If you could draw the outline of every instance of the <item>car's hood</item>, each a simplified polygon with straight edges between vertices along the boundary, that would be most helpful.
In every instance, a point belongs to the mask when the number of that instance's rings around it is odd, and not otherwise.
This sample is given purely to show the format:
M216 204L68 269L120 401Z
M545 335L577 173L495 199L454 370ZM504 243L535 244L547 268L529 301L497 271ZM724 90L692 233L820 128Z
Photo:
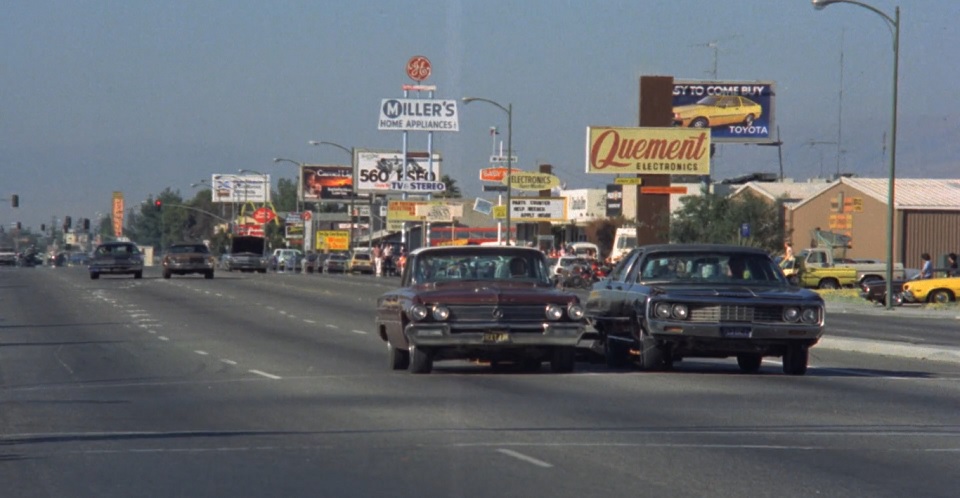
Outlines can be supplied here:
M577 295L551 287L547 287L530 282L511 282L475 280L462 280L461 281L434 283L416 286L420 300L426 303L465 304L474 304L478 305L489 304L526 304L565 303L573 302L578 300Z
M248 252L235 252L230 254L230 258L260 258L264 257L262 253Z
M695 104L685 105L677 106L673 107L673 112L676 114L681 114L681 115L693 113L707 109L713 109L715 106L710 106Z
M674 297L705 298L755 298L767 300L821 300L820 296L812 290L795 287L783 286L751 286L730 284L728 285L661 285L655 286L653 294L664 294Z

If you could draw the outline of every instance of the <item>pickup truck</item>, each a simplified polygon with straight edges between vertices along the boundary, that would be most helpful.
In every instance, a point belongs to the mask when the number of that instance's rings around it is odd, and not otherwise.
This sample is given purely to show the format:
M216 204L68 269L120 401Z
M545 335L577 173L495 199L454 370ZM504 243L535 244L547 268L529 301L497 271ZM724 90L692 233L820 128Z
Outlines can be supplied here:
M803 249L796 257L797 261L802 263L802 266L808 270L836 268L842 267L856 269L856 280L849 285L859 285L864 282L885 279L886 269L886 263L881 262L869 263L861 263L844 260L835 260L831 249L822 247ZM904 268L902 263L895 263L893 269L893 280L904 279Z
M834 267L807 267L804 260L799 257L780 261L780 267L784 274L792 285L808 288L829 289L837 289L843 287L848 287L856 285L858 281L857 269L842 266Z
M13 247L0 247L0 265L16 266L17 261L17 253Z

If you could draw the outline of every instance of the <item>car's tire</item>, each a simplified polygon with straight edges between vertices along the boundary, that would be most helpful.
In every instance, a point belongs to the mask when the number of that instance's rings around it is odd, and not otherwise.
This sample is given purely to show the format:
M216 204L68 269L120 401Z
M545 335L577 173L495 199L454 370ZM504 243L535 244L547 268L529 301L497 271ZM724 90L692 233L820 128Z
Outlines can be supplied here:
M823 278L818 284L818 289L834 290L840 288L839 282L833 278Z
M698 117L691 122L690 127L695 128L709 128L709 123L707 119L702 117Z
M214 277L214 271L212 270L210 270L204 273L205 280L206 279L213 279Z
M388 355L388 365L391 370L404 370L408 368L410 364L410 356L408 351L394 347L389 341L387 341Z
M640 369L646 371L661 371L667 369L668 366L666 360L667 356L663 348L656 343L653 339L647 338L643 338L640 342Z
M753 126L755 118L753 114L748 114L745 118L743 122L743 125L748 127Z
M520 363L521 370L524 372L531 373L539 372L541 370L542 362L539 358L523 358Z
M409 348L409 372L416 374L427 374L431 372L433 364L433 360L431 355L429 352L412 345Z
M135 280L136 279L142 279L142 271L138 271L133 274Z
M550 368L552 373L569 373L573 371L575 367L576 348L572 347L555 347L552 352L550 360Z
M954 297L950 291L941 289L932 292L927 300L931 303L944 304L948 303L952 301Z
M259 273L264 274L268 271L265 269L261 269L256 271Z
M626 344L625 344L620 341L612 340L608 337L604 341L604 358L608 368L617 369L621 369L627 367L630 360L629 353L629 349Z
M166 279L170 279L172 275L173 274L169 271L165 270L162 273L162 278Z
M803 345L792 345L787 347L782 359L784 374L796 376L804 375L807 371L809 358L809 350L807 346Z
M758 353L742 353L737 355L737 363L742 373L755 373L759 371L762 363L762 355Z
M99 279L99 273L93 272L90 273L90 277L92 280L96 280Z

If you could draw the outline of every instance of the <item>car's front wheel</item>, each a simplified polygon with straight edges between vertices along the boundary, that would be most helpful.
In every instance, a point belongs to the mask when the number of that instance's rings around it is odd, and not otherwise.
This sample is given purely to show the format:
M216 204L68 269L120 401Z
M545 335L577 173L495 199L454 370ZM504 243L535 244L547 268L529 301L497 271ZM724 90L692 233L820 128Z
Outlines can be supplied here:
M624 342L611 339L609 336L604 339L604 357L606 364L609 368L618 369L625 368L629 363L629 348Z
M755 118L753 114L748 114L745 118L743 122L744 125L748 127L753 126Z
M432 357L429 352L415 346L414 344L409 347L409 372L416 374L427 374L431 372L433 362Z
M575 361L576 349L573 347L557 347L553 349L550 361L550 368L553 373L568 373L573 371L575 367Z
M138 271L134 273L134 279L142 279L142 271Z
M951 302L953 298L952 294L946 290L937 290L930 294L929 302L933 303L944 304Z
M90 278L93 280L99 279L99 273L93 272L90 273Z
M783 372L788 375L800 376L805 374L808 368L809 354L809 350L807 346L801 345L792 345L787 347L782 359L783 365Z
M387 341L388 357L388 366L393 370L403 370L408 368L410 364L410 356L408 351L394 347L389 341Z
M213 279L214 277L214 271L212 270L208 270L210 271L206 271L204 275L205 279Z
M162 273L162 278L166 279L170 279L173 273L167 270L164 270Z
M755 373L759 371L762 363L762 355L755 353L744 353L737 355L737 363L742 373Z

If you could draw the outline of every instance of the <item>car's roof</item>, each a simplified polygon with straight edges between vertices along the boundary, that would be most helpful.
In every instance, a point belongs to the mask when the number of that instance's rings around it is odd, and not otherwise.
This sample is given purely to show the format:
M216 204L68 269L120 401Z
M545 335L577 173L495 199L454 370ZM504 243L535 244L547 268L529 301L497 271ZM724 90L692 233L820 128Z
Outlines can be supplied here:
M110 241L108 242L104 242L98 245L98 247L109 246L136 246L136 244L132 242L126 241Z
M650 245L640 246L646 252L710 252L733 253L744 253L768 255L768 252L764 249L746 246L742 246L727 244L654 244Z
M421 254L425 252L442 254L443 253L502 253L513 254L525 252L532 253L543 254L539 249L519 246L489 246L469 245L467 246L447 246L421 247L410 252L410 256Z

